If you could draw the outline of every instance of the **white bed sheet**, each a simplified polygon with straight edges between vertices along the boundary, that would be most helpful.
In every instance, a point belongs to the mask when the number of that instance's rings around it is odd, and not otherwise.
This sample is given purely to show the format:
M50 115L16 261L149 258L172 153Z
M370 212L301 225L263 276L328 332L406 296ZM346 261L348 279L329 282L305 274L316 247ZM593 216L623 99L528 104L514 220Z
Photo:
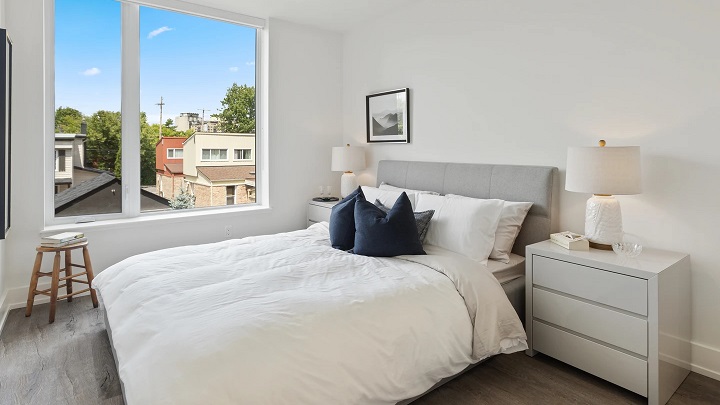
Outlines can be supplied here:
M507 264L493 259L489 259L487 265L488 270L496 277L501 284L503 284L525 275L525 257L510 252L509 257L509 261Z
M329 246L327 225L322 223L301 231L162 250L132 257L106 269L95 278L93 286L101 291L113 336L113 342L128 404L223 404L326 403L389 404L421 394L441 379L455 374L468 365L494 354L523 350L527 347L523 327L496 279L481 266L464 262L462 257L437 254L391 258L371 258L338 251Z

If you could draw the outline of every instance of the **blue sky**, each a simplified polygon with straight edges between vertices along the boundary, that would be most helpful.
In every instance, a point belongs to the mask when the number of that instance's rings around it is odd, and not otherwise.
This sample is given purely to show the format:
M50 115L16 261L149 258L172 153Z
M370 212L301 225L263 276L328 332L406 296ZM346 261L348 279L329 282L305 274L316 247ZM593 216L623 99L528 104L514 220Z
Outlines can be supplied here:
M141 110L146 112L150 123L158 123L160 96L164 98L163 122L168 118L174 118L182 112L197 112L204 107L206 116L217 111L228 87L233 83L255 85L255 29L141 6L140 16L141 78ZM120 111L120 80L121 76L120 47L120 3L114 0L56 0L55 74L56 90L55 106L74 107L88 116L100 109Z

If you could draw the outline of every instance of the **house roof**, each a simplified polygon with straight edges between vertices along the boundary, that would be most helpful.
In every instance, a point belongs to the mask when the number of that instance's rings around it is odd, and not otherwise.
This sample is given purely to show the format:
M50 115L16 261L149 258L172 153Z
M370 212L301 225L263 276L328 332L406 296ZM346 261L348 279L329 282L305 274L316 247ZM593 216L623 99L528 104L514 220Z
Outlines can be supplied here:
M167 171L173 174L183 174L183 164L181 163L167 163L166 162L165 167Z
M75 186L67 189L55 195L54 200L54 208L57 209L87 195L111 182L116 181L116 177L106 172L105 172L92 179L82 182Z
M211 182L218 181L229 181L236 180L255 179L255 165L249 165L247 166L224 166L202 167L197 167L197 170Z

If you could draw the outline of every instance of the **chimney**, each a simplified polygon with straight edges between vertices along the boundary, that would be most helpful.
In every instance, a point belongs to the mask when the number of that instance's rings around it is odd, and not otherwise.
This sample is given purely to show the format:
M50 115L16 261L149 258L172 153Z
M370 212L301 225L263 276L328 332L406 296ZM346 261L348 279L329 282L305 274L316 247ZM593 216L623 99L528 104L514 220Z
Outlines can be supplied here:
M87 124L85 120L84 119L81 123L80 129L80 133L83 134L87 134Z

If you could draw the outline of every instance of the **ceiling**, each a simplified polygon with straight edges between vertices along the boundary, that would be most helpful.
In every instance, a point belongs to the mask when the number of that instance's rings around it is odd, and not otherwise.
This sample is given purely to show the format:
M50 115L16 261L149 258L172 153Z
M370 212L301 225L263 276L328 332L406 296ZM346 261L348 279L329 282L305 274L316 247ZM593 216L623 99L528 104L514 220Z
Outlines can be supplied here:
M184 0L184 1L266 19L271 17L328 30L340 32L345 32L383 14L389 9L395 9L412 2L412 0Z

